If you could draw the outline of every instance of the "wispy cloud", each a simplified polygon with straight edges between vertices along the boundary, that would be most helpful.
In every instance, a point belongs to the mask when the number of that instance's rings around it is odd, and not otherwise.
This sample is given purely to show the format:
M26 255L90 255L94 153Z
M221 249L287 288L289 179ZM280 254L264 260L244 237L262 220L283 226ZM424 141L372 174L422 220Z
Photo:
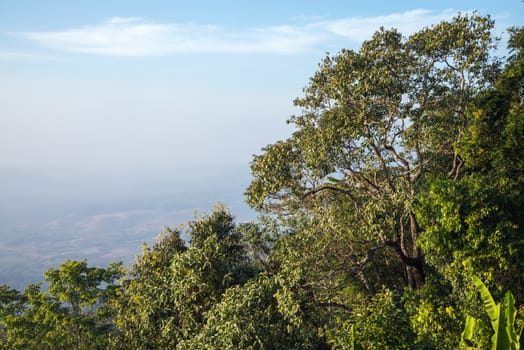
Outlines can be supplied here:
M344 18L332 20L314 20L301 24L248 28L241 31L236 31L220 26L189 23L156 23L135 17L131 18L115 17L97 25L86 26L58 31L17 33L17 35L49 48L62 51L111 56L151 56L184 53L251 53L296 54L316 50L324 50L325 45L344 39L345 44L358 44L367 38L380 26L397 28L405 34L409 34L422 27L452 17L455 11L449 10L438 12L427 10L415 10L385 16Z
M29 62L38 61L50 61L59 60L59 58L50 55L36 54L27 52L9 51L0 51L0 61L13 61L18 62L25 61Z
M379 27L390 28L395 28L405 35L409 35L426 26L439 23L440 21L450 19L457 14L456 10L450 9L439 12L421 9L416 10L391 14L383 16L347 18L329 21L324 21L313 24L313 26L318 26L331 33L346 37L354 42L362 42L371 36Z

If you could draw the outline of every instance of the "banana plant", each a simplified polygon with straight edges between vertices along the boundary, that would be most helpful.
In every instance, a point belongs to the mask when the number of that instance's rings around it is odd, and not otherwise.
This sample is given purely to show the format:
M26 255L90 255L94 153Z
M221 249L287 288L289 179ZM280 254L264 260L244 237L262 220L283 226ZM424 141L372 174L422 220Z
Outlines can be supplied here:
M512 293L508 291L505 295L504 304L496 303L488 289L482 281L476 276L472 276L472 280L478 291L484 304L485 310L489 317L494 333L492 337L492 350L520 350L520 339L522 331L522 327L518 332L515 320L517 312L515 306L515 301ZM470 345L473 343L473 334L478 320L468 315L466 321L465 327L461 337L461 347L464 349L478 349Z

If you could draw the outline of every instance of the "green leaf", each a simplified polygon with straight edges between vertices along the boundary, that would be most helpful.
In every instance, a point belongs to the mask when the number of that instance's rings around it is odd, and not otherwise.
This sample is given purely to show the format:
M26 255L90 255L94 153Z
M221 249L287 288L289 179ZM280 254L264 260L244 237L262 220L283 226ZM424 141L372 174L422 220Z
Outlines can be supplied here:
M464 330L461 335L461 341L460 346L462 347L469 348L469 345L472 343L473 339L473 334L477 323L477 319L467 314L465 326Z
M514 325L515 323L515 319L517 312L515 308L515 300L511 292L508 291L505 296L505 312L506 320L505 329L511 345L510 349L515 350L520 348L518 344L519 342L519 337L516 332Z
M492 350L501 349L510 349L510 342L505 331L504 322L505 321L504 314L504 310L502 309L500 304L496 304L491 294L483 282L476 276L472 276L473 281L479 292L485 307L485 310L489 316L494 333L492 337Z

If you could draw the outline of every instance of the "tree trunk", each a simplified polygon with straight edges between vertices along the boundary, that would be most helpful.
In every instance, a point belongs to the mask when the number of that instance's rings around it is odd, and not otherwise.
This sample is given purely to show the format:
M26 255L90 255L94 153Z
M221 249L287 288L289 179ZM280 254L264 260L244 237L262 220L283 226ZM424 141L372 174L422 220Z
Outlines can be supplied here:
M366 288L370 295L374 295L376 292L373 286L373 285L370 284L368 280L365 276L362 270L360 270L357 274L357 275Z
M425 275L423 267L422 258L416 260L420 260L420 264L408 265L407 264L408 281L409 285L414 289L420 289L424 287L425 283Z
M406 267L406 275L409 286L415 289L421 289L425 283L424 260L419 247L417 245L419 230L415 215L412 211L409 214L409 219L412 249L410 253L406 247L403 235L399 235L395 241L387 241L386 244L393 247Z
M420 289L424 286L425 282L425 275L423 267L423 258L420 249L417 244L419 233L419 228L414 211L409 213L410 228L412 243L412 255L415 263L410 266L410 272L412 276L412 287L416 289Z

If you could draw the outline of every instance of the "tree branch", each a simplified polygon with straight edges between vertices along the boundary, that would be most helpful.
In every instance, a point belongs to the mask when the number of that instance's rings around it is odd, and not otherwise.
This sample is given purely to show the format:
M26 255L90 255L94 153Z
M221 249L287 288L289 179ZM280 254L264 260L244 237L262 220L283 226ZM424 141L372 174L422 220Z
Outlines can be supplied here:
M309 196L326 190L342 193L349 196L356 203L356 199L353 195L351 191L344 189L331 185L322 185L322 186L312 189L308 191L303 195L303 199L304 199Z
M414 168L419 168L417 170L413 176L413 181L417 181L421 176L423 172L424 168L424 159L422 153L421 153L419 144L418 139L417 139L415 143L415 149L417 157L417 164Z
M376 184L375 184L363 175L360 173L350 168L346 169L349 171L350 175L358 181L365 188L369 195L375 198L377 198L376 193L375 193L370 189L372 189L378 192L381 192L381 188Z
M403 168L406 172L410 172L410 170L409 163L396 152L395 148L391 145L385 145L385 149L389 151L397 161L397 162L401 164Z
M408 266L410 266L418 268L422 267L422 261L420 257L414 258L407 256L402 250L400 246L399 241L389 240L383 243L388 246L393 247L403 262Z

